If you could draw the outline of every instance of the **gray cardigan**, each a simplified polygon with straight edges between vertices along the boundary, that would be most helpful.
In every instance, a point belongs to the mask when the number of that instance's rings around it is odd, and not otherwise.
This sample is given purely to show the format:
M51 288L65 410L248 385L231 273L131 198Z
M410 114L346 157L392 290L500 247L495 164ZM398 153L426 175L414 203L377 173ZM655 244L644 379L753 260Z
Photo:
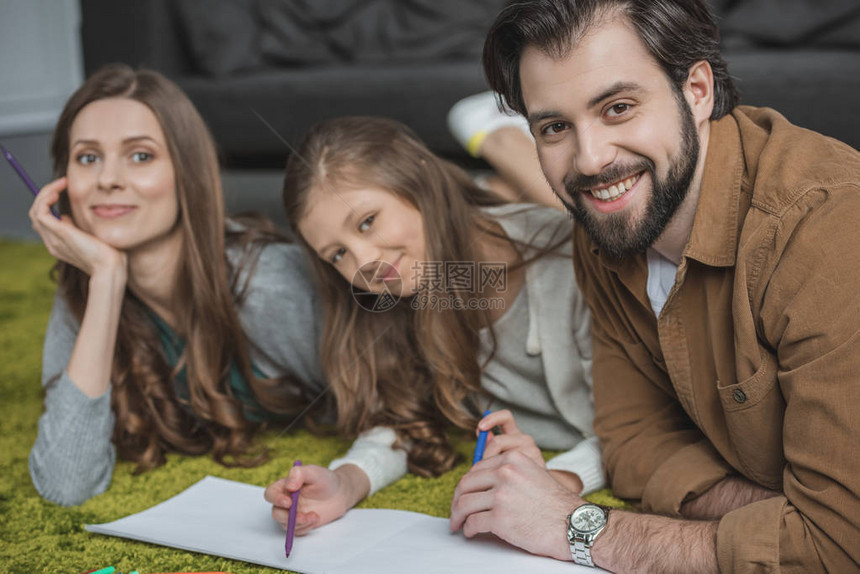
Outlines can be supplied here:
M116 456L111 437L114 425L114 416L110 407L110 389L99 397L90 398L83 394L69 377L66 368L71 356L80 326L69 310L63 296L57 292L49 320L43 352L42 384L46 387L45 410L39 421L37 438L29 457L30 476L41 497L65 505L80 504L89 498L106 490L110 483ZM263 249L244 301L239 309L240 319L250 344L249 352L252 362L268 377L291 375L304 384L313 397L324 389L318 353L319 331L318 302L306 259L300 247L286 244L271 244Z

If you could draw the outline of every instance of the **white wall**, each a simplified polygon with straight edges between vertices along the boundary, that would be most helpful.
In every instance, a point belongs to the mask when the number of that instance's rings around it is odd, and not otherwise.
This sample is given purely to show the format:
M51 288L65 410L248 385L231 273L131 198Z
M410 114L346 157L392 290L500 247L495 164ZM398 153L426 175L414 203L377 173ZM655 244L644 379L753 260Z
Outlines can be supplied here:
M51 130L66 99L83 80L82 52L80 38L80 12L77 0L0 0L0 136L45 132Z

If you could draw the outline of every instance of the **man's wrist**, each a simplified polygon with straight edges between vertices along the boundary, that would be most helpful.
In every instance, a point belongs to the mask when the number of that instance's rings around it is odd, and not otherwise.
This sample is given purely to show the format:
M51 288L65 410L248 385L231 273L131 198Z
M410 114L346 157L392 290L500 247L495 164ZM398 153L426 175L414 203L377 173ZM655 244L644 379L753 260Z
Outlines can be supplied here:
M572 561L580 565L596 567L592 551L593 547L602 536L608 526L610 517L610 508L605 506L583 501L583 503L574 508L567 518L567 535L569 546L569 551Z
M558 560L567 561L573 561L568 535L569 523L569 516L578 507L588 503L577 495L566 491L569 496L560 497L558 501L559 505L554 512L558 512L558 527L555 526L559 535L558 547L554 541L552 546L556 550L547 554Z
M591 556L593 564L597 567L612 571L611 563L612 549L619 532L624 530L623 524L627 521L629 513L617 509L613 509L611 513L606 525L591 547Z

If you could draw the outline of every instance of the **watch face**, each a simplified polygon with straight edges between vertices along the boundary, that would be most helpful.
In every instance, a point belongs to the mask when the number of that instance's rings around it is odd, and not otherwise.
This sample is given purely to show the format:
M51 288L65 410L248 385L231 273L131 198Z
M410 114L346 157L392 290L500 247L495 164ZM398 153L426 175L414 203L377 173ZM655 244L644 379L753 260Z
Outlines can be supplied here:
M588 533L596 530L604 526L606 519L604 511L599 507L592 505L583 505L575 510L570 520L571 525L578 531Z

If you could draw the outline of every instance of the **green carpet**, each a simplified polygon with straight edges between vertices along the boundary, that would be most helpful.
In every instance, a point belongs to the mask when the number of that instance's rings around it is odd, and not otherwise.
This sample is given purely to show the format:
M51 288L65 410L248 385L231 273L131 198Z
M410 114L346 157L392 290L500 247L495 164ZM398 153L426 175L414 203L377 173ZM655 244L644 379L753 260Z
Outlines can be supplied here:
M274 432L261 436L261 443L270 446L274 458L267 464L253 469L225 469L206 457L170 456L167 465L141 476L132 476L130 463L117 464L110 490L80 506L66 509L40 499L29 478L27 456L36 436L38 418L42 410L41 371L41 347L54 290L48 274L53 262L41 244L0 242L0 432L0 572L26 572L77 573L110 565L125 573L137 568L140 572L221 571L240 574L281 572L271 568L84 532L83 524L111 521L145 509L184 490L207 474L264 486L283 475L296 457L307 463L324 465L347 450L347 442L333 438L319 438L302 431L279 436ZM469 466L465 463L438 479L423 479L410 475L364 501L359 507L405 509L447 518L452 491ZM587 497L598 503L621 505L606 490ZM458 448L469 459L473 444L464 441Z

